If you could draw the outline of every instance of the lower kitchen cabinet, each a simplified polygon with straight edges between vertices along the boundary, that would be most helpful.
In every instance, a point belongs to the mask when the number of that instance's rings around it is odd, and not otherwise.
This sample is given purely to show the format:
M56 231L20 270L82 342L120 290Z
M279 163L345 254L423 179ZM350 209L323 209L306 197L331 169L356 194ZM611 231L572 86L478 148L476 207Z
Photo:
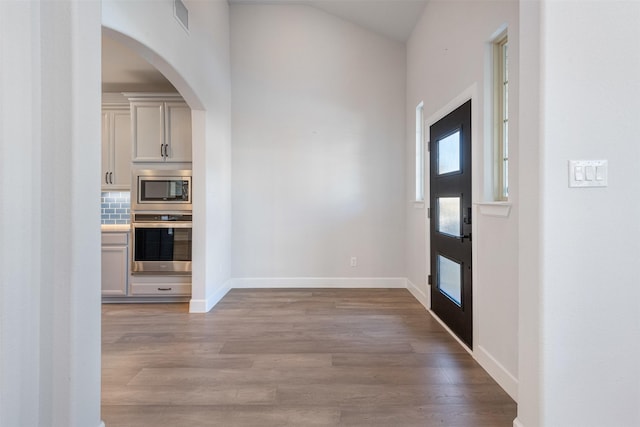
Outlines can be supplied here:
M191 282L180 282L178 278L172 283L159 283L155 282L145 283L138 282L138 281L131 283L130 292L130 296L159 296L163 297L172 296L191 296Z
M127 295L128 270L128 237L129 233L123 232L102 232L102 297L119 297Z

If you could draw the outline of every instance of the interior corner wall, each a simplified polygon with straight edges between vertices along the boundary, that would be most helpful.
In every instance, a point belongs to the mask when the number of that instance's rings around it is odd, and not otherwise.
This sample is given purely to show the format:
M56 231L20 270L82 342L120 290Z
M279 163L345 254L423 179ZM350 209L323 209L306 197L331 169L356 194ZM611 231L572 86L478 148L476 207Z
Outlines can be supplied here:
M424 207L414 206L415 181L415 120L413 112L419 103L424 102L424 119L434 118L455 99L473 87L476 94L473 101L474 155L482 157L474 160L474 203L493 201L493 195L484 193L493 171L484 169L494 163L491 157L493 141L485 140L488 96L485 85L489 72L487 50L492 37L501 28L508 26L510 65L510 195L511 211L507 217L483 215L478 206L474 206L474 221L476 225L474 236L474 356L479 362L513 398L517 399L518 385L518 159L517 119L518 111L518 1L433 1L428 3L407 44L407 73L405 174L406 238L406 270L409 281L420 294L428 295L430 291L425 279L430 270L428 228L429 224ZM425 188L428 198L429 184L427 151Z
M239 278L375 278L404 277L404 143L405 46L307 5L231 5L233 116L233 217L232 276ZM351 257L357 257L357 266L350 266Z
M96 427L100 425L100 244L99 206L100 120L100 5L96 2L62 1L58 2L32 1L28 2L0 2L0 129L2 133L0 140L0 225L1 229L0 248L0 426L46 426Z
M636 266L640 257L640 228L635 220L640 214L640 182L636 176L640 154L638 113L640 109L640 50L637 45L640 38L640 2L567 2L543 1L540 8L541 76L537 85L542 103L540 120L536 123L540 130L541 228L540 232L541 276L537 286L540 297L539 340L523 349L538 353L537 365L525 364L522 369L540 376L540 418L537 423L522 417L522 426L613 426L628 427L640 425L640 302L640 290ZM568 160L608 160L608 186L603 188L569 188L568 183Z
M541 2L524 1L520 3L519 17L520 37L520 98L519 121L520 125L519 142L520 169L519 190L520 201L519 218L519 281L518 328L519 326L518 363L518 416L514 423L514 427L542 426L541 390L542 386L540 354L542 307L541 303L542 291L540 284L542 269L540 249L542 243L541 220L542 204L541 179L543 169L540 158L542 152L541 139L543 124L541 120L541 57L540 52L542 36L540 14Z
M230 276L231 206L231 104L229 29L229 4L225 1L185 1L189 14L189 31L185 30L174 16L173 2L129 2L114 0L102 0L103 25L110 30L123 36L126 42L167 77L194 111L192 122L194 128L193 151L194 206L193 273L191 311L208 311L225 292L225 284Z

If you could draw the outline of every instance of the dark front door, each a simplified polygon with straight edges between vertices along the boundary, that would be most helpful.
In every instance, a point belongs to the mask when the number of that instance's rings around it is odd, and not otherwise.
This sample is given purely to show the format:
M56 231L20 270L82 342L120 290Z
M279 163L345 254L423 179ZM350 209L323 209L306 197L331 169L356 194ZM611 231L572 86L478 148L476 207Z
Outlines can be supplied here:
M430 203L431 219L430 223L431 259L431 308L463 342L472 348L472 270L471 219L472 208L471 180L471 102L470 100L434 124L430 128Z

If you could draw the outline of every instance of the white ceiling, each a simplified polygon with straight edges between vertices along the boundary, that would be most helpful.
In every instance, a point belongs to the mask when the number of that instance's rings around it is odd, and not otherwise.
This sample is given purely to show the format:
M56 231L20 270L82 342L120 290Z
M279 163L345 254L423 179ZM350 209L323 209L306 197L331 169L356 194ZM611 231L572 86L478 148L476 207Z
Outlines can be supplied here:
M418 20L428 0L227 0L232 4L299 4L314 7L359 25L372 31L400 42L406 41ZM136 53L124 45L106 36L103 36L102 47L102 92L148 91L165 92L174 92L175 88L171 84L159 71Z
M230 4L298 4L311 6L357 24L372 31L383 35L397 41L403 42L407 40L421 15L428 0L228 0Z

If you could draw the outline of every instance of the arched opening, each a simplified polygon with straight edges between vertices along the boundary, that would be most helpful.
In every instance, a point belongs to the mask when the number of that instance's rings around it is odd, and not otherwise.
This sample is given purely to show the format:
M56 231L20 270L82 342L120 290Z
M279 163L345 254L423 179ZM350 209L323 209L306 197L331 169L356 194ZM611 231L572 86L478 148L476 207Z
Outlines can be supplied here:
M192 167L193 180L197 183L196 188L203 188L206 177L204 163L198 155L199 148L205 146L206 128L205 111L201 100L187 81L170 63L150 48L136 39L103 25L102 30L103 37L106 37L125 47L156 69L151 72L157 75L156 70L166 79L163 83L156 82L150 85L125 83L119 86L122 92L129 90L135 92L142 92L141 88L157 87L175 89L191 108L192 147L193 157ZM193 309L193 300L200 301L204 299L206 278L205 277L205 267L201 261L205 259L204 253L206 249L206 245L199 236L206 223L204 219L206 214L205 210L204 197L194 197L193 209L194 213L193 230L193 270L191 286L192 311L204 311L200 309Z
M175 88L178 92L185 100L192 110L203 110L204 107L200 99L192 88L187 82L182 75L177 72L175 68L162 57L144 44L122 33L104 26L103 25L102 30L104 35L124 45L136 53L159 71Z
M202 231L207 223L204 219L206 215L204 193L206 175L197 153L201 152L205 145L206 131L205 109L200 98L182 75L164 58L148 46L132 37L110 28L102 24L102 35L125 47L154 68L154 73L158 72L166 79L164 84L155 82L156 87L173 89L179 93L191 109L192 149L194 160L191 165L193 180L197 183L196 188L199 192L200 197L194 197L193 208L194 217L193 226L193 272L191 280L191 311L206 311L201 301L205 300L205 294L206 272L204 263L206 247ZM146 91L154 85L147 86L145 90L140 90L144 85L137 85L123 86L120 88L136 92Z

